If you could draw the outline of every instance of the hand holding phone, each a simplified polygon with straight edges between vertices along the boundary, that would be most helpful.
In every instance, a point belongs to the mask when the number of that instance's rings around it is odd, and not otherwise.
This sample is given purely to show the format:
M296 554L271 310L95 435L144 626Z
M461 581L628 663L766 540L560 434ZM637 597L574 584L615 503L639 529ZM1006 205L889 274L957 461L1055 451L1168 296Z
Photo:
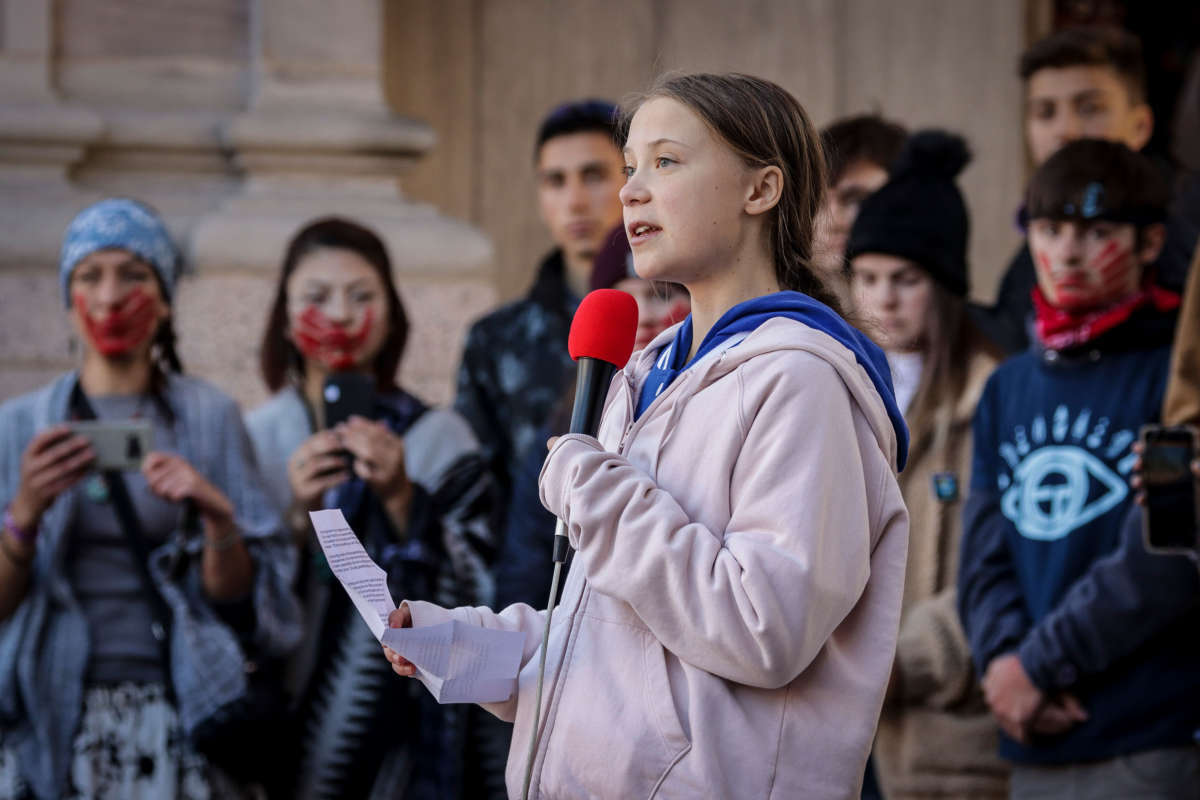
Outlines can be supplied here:
M19 527L26 530L35 530L40 516L58 495L78 482L93 468L95 455L88 440L74 433L68 424L62 423L42 430L33 437L22 454L20 470L20 481L10 509Z
M314 434L297 448L288 461L288 476L294 500L306 509L315 510L324 492L346 481L351 475L350 466L347 462L346 451L335 432L324 430Z
M1140 484L1144 490L1143 513L1143 537L1148 551L1166 553L1195 553L1199 544L1197 520L1196 479L1190 467L1197 456L1197 430L1190 426L1165 427L1160 425L1146 425L1141 428L1141 459Z

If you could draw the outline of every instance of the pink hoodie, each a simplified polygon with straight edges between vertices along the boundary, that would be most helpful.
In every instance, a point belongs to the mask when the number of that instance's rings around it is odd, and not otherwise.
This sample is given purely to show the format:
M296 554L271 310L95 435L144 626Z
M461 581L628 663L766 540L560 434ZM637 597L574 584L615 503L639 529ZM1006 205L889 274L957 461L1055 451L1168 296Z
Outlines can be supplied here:
M895 479L896 437L882 400L851 352L829 336L790 319L777 318L717 349L678 377L635 423L635 398L658 350L675 332L666 330L613 381L598 437L563 436L547 458L540 482L543 504L567 523L576 552L551 632L542 709L544 727L536 758L531 798L857 798L895 652L907 547L908 517ZM517 696L487 708L516 726L506 775L510 797L520 798L524 778L544 612L516 604L498 614L486 608L447 609L410 601L414 626L432 625L452 617L477 625L520 631L527 636Z

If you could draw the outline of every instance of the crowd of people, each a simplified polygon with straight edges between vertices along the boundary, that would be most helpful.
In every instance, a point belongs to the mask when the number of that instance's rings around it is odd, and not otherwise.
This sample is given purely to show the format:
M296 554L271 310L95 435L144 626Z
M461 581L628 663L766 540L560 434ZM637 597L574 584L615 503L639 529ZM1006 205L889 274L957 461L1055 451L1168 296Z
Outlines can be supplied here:
M1138 40L1115 29L1073 28L1036 42L1020 59L1032 175L1017 217L1025 236L990 307L970 302L969 213L956 181L973 156L963 136L860 115L817 130L799 102L775 83L739 74L668 75L621 109L599 98L567 102L545 116L534 143L538 207L554 246L537 267L528 295L477 320L466 336L453 408L434 409L396 382L410 328L387 250L375 231L336 215L306 222L285 247L260 347L261 378L273 396L249 413L179 363L172 320L181 259L160 216L144 202L114 196L80 211L64 234L59 259L60 290L80 352L79 368L0 406L0 798L440 798L567 797L1200 798L1200 572L1195 555L1148 552L1138 498L1142 425L1200 425L1200 217L1195 176L1142 155L1153 128ZM523 635L517 688L505 703L440 706L412 676L416 667L374 638L327 564L307 514L339 508L402 603L389 620L397 628L457 621ZM629 292L639 308L635 355L613 381L596 436L568 432L575 380L566 334L584 294L597 288ZM98 447L78 422L138 423L153 437L134 469L100 468ZM572 549L558 611L543 646L555 519L564 521ZM363 385L368 406L334 418L331 407Z

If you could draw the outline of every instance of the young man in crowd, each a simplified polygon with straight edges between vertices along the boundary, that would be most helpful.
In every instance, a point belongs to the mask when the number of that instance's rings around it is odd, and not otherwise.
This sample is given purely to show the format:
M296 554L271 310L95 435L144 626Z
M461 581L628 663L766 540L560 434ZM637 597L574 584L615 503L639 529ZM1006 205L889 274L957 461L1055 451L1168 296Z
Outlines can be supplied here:
M849 308L849 274L844 255L849 234L863 200L884 185L888 179L890 166L900 152L907 135L904 127L874 114L865 114L837 120L821 131L827 166L827 189L814 230L814 262L826 284Z
M1144 147L1152 135L1154 119L1146 98L1146 80L1140 43L1132 34L1113 28L1067 28L1036 42L1021 58L1018 70L1025 89L1027 146L1036 168L1066 143L1083 137L1121 142L1136 151ZM1001 282L995 306L972 306L973 320L1008 354L1020 353L1029 346L1029 324L1032 311L1031 292L1036 282L1034 264L1025 245L1014 256ZM1182 288L1195 244L1200 220L1172 216L1168 221L1166 242L1154 266L1158 283L1177 292Z
M536 139L535 160L539 212L555 246L542 260L527 296L501 307L474 323L468 334L458 376L456 408L471 423L492 465L504 497L508 496L519 458L528 448L563 392L574 366L566 348L570 322L581 297L587 292L594 259L608 233L623 219L618 193L624 182L624 160L614 138L616 108L607 101L585 100L566 103L553 110L541 123Z
M1034 294L1036 347L1007 361L989 380L975 414L973 473L964 513L958 589L959 611L989 706L1002 731L1000 754L1014 763L1010 789L1014 798L1200 798L1200 751L1192 740L1200 724L1200 695L1194 688L1200 665L1200 578L1189 560L1148 555L1141 542L1141 518L1127 480L1137 457L1130 451L1142 425L1159 419L1179 296L1155 284L1150 270L1163 244L1167 190L1159 172L1144 158L1120 143L1089 138L1062 146L1032 177L1025 208L1036 277Z
M501 503L494 524L501 530L520 457L529 451L573 373L574 364L567 350L570 321L589 284L594 260L607 235L623 217L618 193L624 182L624 160L615 140L616 106L604 100L579 100L562 104L550 112L538 127L534 155L539 213L555 246L542 260L527 296L497 309L475 322L468 333L458 374L455 407L472 425L500 488ZM473 763L466 765L466 796L497 800L506 796L503 779L512 726L477 708L470 715Z

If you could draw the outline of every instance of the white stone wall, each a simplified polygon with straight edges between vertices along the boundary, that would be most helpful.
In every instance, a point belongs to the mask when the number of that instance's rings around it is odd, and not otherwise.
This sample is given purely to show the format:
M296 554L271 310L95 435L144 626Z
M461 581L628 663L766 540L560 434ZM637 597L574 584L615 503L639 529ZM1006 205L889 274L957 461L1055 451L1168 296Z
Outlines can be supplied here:
M177 292L176 313L181 355L188 371L212 380L249 408L266 396L257 370L257 350L286 240L307 220L328 214L348 216L372 227L387 241L411 324L409 347L401 369L401 382L433 403L447 403L466 325L495 304L491 242L476 229L404 196L402 175L425 156L437 138L427 124L391 113L383 101L380 79L382 0L158 0L0 0L0 400L36 386L76 363L57 283L57 254L63 230L75 212L100 197L118 193L142 198L163 212L191 267Z

